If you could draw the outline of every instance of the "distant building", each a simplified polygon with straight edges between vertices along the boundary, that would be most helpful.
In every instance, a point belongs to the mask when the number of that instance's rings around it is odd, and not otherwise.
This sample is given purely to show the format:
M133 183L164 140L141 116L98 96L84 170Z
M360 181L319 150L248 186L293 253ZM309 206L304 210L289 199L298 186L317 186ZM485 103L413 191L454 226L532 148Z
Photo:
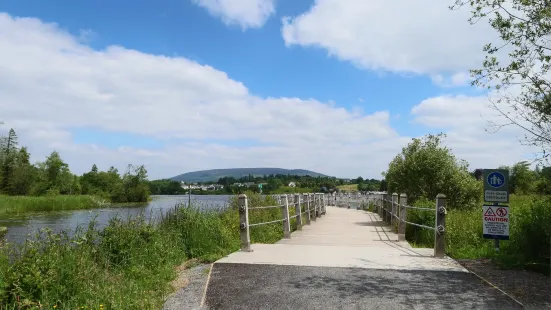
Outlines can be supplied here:
M288 185L288 187L294 187L292 188L296 187L296 183L294 182L290 182Z

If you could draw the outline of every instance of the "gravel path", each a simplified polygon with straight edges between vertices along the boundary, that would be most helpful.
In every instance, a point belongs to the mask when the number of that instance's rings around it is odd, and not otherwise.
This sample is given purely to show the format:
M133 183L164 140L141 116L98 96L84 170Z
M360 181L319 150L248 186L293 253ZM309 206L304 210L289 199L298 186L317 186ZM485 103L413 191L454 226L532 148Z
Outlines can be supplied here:
M179 288L174 294L169 297L162 310L185 310L208 309L205 307L201 307L201 304L211 265L209 264L203 264L181 271L178 278L173 283L174 286Z
M488 259L481 259L477 260L457 260L467 269L473 272L499 288L525 305L525 309L551 309L551 277L534 272L523 270L508 270L500 269Z
M471 273L447 271L408 270L383 270L373 269L262 265L231 264L215 263L212 271L207 294L206 303L210 309L386 309L459 309L521 309L521 306L495 288L491 287Z

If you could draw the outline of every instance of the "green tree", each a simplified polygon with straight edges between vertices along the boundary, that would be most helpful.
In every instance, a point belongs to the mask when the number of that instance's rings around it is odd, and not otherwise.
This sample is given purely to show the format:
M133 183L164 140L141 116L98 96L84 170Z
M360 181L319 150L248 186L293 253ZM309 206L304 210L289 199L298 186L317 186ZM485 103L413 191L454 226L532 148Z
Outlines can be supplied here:
M2 181L0 185L1 186L0 190L3 192L9 192L10 183L13 177L13 172L15 168L16 164L16 157L18 148L18 138L13 128L9 132L8 137L3 140L5 140L1 147L2 147L3 158L2 159Z
M530 169L530 163L523 161L515 164L510 170L510 187L511 193L520 194L529 194L535 190L536 173Z
M30 155L28 152L26 147L22 147L19 151L16 158L16 163L15 167L13 171L13 175L9 183L8 190L9 195L28 195L36 180L36 168L30 164Z
M116 184L111 194L112 201L117 202L145 202L149 199L150 192L147 180L147 171L143 165L139 166L128 165L127 171L122 178L122 184L120 183Z
M497 99L490 101L491 105L507 120L503 123L493 122L494 127L497 131L504 126L513 125L518 126L526 131L525 142L542 148L544 157L547 157L551 141L551 81L549 77L549 73L551 58L551 48L549 44L549 36L551 32L551 7L548 0L457 0L452 9L470 6L472 17L468 20L472 23L487 19L490 25L498 34L501 40L495 44L488 44L483 47L483 51L487 54L481 69L470 70L474 79L473 84L495 91Z
M70 171L68 166L62 159L57 151L53 151L46 159L43 163L38 163L39 175L39 181L33 192L38 195L47 194L53 195L60 194L70 194L72 190L74 179L73 175Z
M387 183L389 192L406 193L408 197L408 202L412 203L421 198L433 199L440 193L446 194L450 207L460 208L477 205L481 197L481 184L469 174L467 162L457 160L450 150L442 145L442 139L446 136L441 135L429 135L421 139L416 138L401 150L403 151L395 157L384 174Z

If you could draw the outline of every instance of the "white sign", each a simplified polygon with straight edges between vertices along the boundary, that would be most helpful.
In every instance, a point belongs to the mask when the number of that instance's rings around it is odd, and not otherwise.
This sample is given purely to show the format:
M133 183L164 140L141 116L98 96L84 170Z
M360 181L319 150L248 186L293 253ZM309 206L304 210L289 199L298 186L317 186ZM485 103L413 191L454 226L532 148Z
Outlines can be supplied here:
M485 201L498 202L508 202L508 192L506 191L499 191L489 190L485 190Z
M484 238L505 240L509 240L509 207L505 206L497 206L483 205L483 236Z

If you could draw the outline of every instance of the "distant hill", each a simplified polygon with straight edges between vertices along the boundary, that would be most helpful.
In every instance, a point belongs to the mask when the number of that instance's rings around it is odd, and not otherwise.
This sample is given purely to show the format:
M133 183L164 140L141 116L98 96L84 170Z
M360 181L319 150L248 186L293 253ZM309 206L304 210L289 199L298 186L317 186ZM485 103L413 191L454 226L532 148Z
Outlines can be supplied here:
M231 169L216 169L200 171L190 172L179 175L171 178L171 180L189 182L203 182L216 181L223 177L233 177L237 179L246 176L250 174L256 177L261 176L275 174L293 175L304 176L309 175L313 177L317 177L320 176L325 177L326 175L311 171L302 169L292 169L270 168L235 168Z

